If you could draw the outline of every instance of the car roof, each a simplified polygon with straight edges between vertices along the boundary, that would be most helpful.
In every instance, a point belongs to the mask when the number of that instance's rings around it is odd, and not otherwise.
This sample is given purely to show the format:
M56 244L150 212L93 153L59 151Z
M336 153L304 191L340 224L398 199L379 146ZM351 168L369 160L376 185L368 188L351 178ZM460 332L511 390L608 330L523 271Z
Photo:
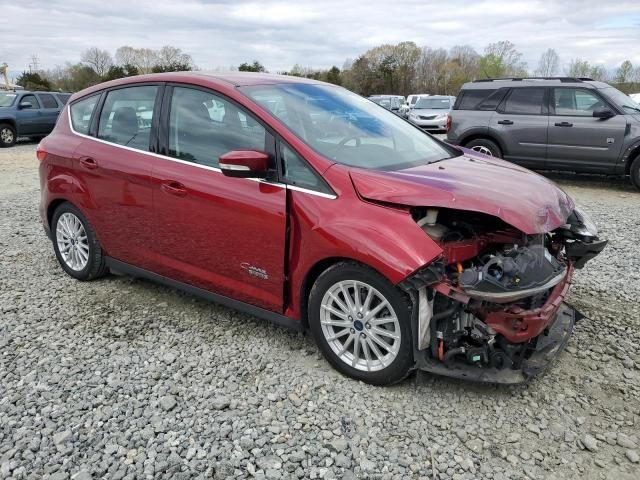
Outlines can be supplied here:
M538 86L567 86L600 89L610 87L606 83L582 77L548 77L540 78L533 77L529 78L511 78L481 79L463 84L462 90L472 89L475 90L505 88L504 87L514 88Z
M336 86L328 83L302 77L255 72L243 72L235 71L229 72L195 71L185 71L181 72L172 72L138 75L105 82L89 87L74 94L71 102L79 98L109 88L138 83L153 82L172 82L204 81L215 84L237 87L259 85L294 84L312 84Z

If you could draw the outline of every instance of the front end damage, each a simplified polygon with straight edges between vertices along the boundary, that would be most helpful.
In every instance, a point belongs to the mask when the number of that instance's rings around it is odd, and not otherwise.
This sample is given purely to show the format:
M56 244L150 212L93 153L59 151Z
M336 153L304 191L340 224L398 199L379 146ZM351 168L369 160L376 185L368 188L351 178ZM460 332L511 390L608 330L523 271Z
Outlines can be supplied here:
M415 356L417 368L443 375L494 383L520 383L545 370L564 348L572 332L577 312L565 303L574 270L602 251L608 242L598 239L596 229L585 214L576 209L569 217L566 224L552 231L531 235L527 235L496 218L487 214L447 209L415 208L413 212L414 219L425 232L441 246L443 253L440 259L410 276L400 285L414 297Z

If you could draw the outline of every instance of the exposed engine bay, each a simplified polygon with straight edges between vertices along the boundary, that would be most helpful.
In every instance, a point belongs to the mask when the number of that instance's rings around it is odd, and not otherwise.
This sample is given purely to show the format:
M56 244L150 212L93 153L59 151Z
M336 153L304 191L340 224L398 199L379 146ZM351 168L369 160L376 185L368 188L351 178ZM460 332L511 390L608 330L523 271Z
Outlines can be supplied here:
M526 235L495 217L482 213L445 209L417 208L412 211L415 222L444 250L441 258L405 281L404 287L418 292L417 336L416 349L419 368L446 375L499 383L517 383L526 380L545 368L563 349L572 331L577 312L563 303L575 268L580 268L603 249L607 242L598 239L595 227L585 214L576 209L565 225L546 233Z

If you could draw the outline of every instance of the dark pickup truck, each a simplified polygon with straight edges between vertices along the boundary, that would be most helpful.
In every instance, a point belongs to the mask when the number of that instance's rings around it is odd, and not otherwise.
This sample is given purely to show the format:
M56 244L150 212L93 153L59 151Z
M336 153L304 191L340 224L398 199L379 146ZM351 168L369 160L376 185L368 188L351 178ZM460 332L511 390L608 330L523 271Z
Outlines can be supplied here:
M13 91L0 92L0 147L8 147L13 146L19 136L38 138L48 135L53 129L59 114L70 97L71 93L49 92L36 92L19 90Z

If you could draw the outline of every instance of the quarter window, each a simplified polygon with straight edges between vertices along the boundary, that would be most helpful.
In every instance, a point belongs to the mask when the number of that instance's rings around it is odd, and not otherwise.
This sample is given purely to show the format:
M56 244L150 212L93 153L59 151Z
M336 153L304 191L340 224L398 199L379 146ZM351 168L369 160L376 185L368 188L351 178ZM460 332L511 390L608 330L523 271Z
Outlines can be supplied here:
M21 104L26 103L30 103L31 105L32 106L28 108L35 109L39 109L40 107L35 95L29 94L28 95L24 95L20 101Z
M98 130L98 138L118 144L146 151L149 150L151 127L154 110L154 105L158 86L138 86L113 90L108 93L101 112Z
M504 109L504 113L515 114L525 114L538 115L542 114L542 110L544 97L545 88L514 88L506 101Z
M324 193L331 193L324 183L312 169L301 157L285 144L281 144L281 154L283 169L283 178L285 182L292 185L317 191Z
M487 98L497 90L494 89L481 89L477 90L463 90L458 98L457 106L456 104L455 108L457 110L475 110L480 103Z
M190 88L177 87L173 89L169 119L169 156L195 163L214 167L218 166L220 156L232 150L247 149L265 151L266 132L263 126L242 111L234 104L210 92Z
M97 104L100 95L93 95L93 96L74 102L70 107L71 122L74 130L79 133L88 135L92 116Z
M49 94L39 94L38 96L42 103L44 109L45 108L58 108L58 105L53 95Z
M586 90L573 88L554 88L554 103L556 115L581 116L593 116L593 111L597 108L606 106L596 95Z

